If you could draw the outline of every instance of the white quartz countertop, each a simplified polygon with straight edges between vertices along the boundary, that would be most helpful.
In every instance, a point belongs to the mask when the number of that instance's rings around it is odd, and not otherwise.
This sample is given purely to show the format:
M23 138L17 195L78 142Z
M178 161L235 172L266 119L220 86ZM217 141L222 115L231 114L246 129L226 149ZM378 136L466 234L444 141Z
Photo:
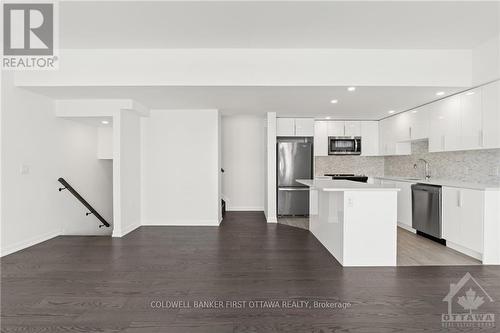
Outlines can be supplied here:
M449 187L463 188L479 190L500 190L500 183L494 184L489 184L475 183L455 181L451 180L437 179L431 178L430 180L411 178L392 176L376 176L372 178L379 179L397 181L407 182L414 183L420 183L433 185L437 185Z
M390 185L370 184L346 180L316 179L297 179L296 181L311 188L320 190L325 191L398 191L401 190Z

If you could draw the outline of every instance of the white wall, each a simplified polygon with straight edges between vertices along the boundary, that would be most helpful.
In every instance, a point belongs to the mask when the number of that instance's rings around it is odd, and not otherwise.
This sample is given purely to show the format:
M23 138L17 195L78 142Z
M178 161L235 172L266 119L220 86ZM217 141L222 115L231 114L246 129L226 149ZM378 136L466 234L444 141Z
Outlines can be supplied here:
M219 112L215 110L152 110L150 116L142 119L142 225L219 225L220 204L219 195L220 190L219 181L220 168L219 159Z
M277 223L277 204L276 200L277 196L276 179L276 112L268 112L266 119L266 156L265 163L266 167L265 200L266 200L264 212L268 223Z
M105 127L98 127L97 138L97 159L113 159L113 127L109 126Z
M113 172L114 180L113 202L115 217L113 232L113 237L121 237L135 229L141 225L141 133L140 116L134 110L117 110L113 117Z
M98 229L98 221L92 216L85 217L85 209L65 192L60 193L56 190L61 186L56 180L62 176L81 190L85 198L97 205L103 203L102 198L106 196L108 185L102 180L107 178L109 170L104 166L96 161L95 129L90 129L85 125L54 117L54 102L50 99L13 86L13 74L9 72L2 72L1 147L2 162L1 175L1 207L1 253L5 255L50 238L62 233L64 228L69 233L75 226L67 223L68 219L80 224L76 224L83 228L90 227L95 234L107 231ZM107 212L101 209L103 215L111 215L111 209ZM21 166L25 166L26 174L21 174ZM87 155L93 154L92 160L87 160ZM97 173L99 177L90 177ZM79 153L80 148L84 153Z
M265 161L265 147L266 141L265 137L264 118L256 116L224 116L222 119L222 168L226 171L223 175L223 185L222 189L223 197L226 200L227 210L246 211L264 211L264 183Z

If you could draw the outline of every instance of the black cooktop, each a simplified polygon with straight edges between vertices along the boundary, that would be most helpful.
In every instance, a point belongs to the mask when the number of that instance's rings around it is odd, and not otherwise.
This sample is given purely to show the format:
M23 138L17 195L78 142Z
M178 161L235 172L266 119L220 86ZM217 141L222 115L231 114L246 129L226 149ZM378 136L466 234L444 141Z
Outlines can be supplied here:
M324 176L332 177L332 179L343 180L348 180L362 182L366 182L368 181L368 177L363 175L347 174L324 174Z

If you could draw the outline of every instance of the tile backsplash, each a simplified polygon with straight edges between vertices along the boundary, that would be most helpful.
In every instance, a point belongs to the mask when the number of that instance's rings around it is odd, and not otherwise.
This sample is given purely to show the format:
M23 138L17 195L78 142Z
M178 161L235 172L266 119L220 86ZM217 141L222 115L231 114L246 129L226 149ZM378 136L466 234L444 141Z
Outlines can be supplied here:
M349 173L374 176L384 176L384 157L374 157L352 156L342 156L338 155L336 156L327 156L315 157L315 161L314 172L315 176L323 176L324 174L335 173Z
M347 173L362 174L372 176L382 176L423 177L424 169L423 163L417 160L423 158L429 162L432 177L441 179L490 184L500 184L500 149L429 153L427 141L412 142L412 154L404 156L371 157L351 156L333 156L315 157L314 176L321 176L327 173ZM416 169L412 166L418 162Z
M500 149L445 152L428 153L428 141L419 141L411 143L412 154L405 156L391 156L385 157L384 166L384 175L389 176L418 177L423 177L424 171L423 162L419 162L418 159L422 158L428 161L430 165L431 176L435 178L468 182L500 184L499 167L500 169ZM412 166L417 163L417 170Z

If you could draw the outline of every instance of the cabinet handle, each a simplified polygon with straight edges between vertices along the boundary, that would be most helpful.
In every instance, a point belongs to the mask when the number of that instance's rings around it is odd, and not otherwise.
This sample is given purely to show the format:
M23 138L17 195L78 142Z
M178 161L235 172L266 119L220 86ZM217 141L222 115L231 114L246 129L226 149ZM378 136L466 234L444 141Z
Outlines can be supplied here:
M483 130L479 130L479 146L482 147L483 147L484 143L484 134Z
M458 207L462 207L463 203L462 198L462 192L463 191L459 190L457 192L457 205Z

